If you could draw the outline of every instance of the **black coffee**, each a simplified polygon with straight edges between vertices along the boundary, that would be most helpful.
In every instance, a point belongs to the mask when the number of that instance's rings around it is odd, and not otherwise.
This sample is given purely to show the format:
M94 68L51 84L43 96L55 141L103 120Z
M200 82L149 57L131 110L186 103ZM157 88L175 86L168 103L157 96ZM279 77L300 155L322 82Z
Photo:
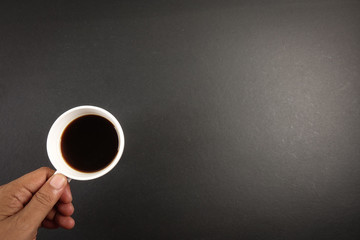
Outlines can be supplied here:
M84 172L93 172L98 171L108 166L114 159L118 151L118 136L113 124L103 117L95 115L85 115L73 120L65 129L62 135L61 142L61 148L62 154L65 160L70 166L76 170Z

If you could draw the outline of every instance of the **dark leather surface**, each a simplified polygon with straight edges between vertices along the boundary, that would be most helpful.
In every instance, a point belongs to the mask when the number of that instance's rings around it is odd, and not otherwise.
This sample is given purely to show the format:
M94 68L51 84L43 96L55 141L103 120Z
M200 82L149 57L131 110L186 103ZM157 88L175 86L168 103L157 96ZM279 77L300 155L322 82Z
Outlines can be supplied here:
M360 127L360 2L355 0L305 1L130 1L96 2L84 1L2 2L0 8L0 166L1 185L41 166L51 166L46 153L46 137L51 125L61 113L72 107L85 104L100 106L112 112L123 126L126 142L124 154L117 167L107 175L97 180L71 183L74 198L76 227L72 230L40 231L38 239L310 239L360 239Z

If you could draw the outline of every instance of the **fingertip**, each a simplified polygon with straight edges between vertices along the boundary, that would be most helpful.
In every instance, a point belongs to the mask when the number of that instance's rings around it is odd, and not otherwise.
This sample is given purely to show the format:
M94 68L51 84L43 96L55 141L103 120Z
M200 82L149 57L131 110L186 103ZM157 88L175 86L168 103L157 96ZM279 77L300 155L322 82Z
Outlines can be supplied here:
M55 172L56 171L48 167L42 167L38 169L35 171L43 172L48 176L50 176L54 174Z
M54 189L58 190L60 190L64 189L67 184L67 179L64 175L60 174L56 174L52 176L50 180L50 187L51 185Z
M61 227L65 229L71 230L70 229L74 228L75 224L75 220L72 217L68 216L64 216L60 214L57 214L55 218L55 222Z
M74 219L70 217L69 221L68 219L69 223L69 228L67 229L71 229L75 227L75 220Z
M71 216L74 212L74 207L72 203L68 203L64 204L65 203L59 203L57 206L57 211L61 214L65 216Z

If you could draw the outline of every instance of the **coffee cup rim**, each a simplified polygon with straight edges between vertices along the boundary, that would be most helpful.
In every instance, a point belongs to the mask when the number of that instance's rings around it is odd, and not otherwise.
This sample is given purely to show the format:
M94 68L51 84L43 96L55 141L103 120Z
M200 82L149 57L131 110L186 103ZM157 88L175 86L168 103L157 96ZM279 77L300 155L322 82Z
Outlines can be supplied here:
M125 144L125 140L123 131L121 126L117 119L108 111L102 108L96 106L88 105L82 105L70 109L61 114L55 121L52 125L49 131L47 139L47 151L50 161L54 167L58 172L63 174L70 179L79 180L89 180L94 179L100 177L104 175L113 169L117 164L122 156ZM64 130L72 121L84 115L97 115L103 117L109 121L113 124L117 133L119 142L118 151L113 161L108 165L104 168L94 172L82 172L75 169L69 166L66 162L61 153L61 146L60 148L61 137Z

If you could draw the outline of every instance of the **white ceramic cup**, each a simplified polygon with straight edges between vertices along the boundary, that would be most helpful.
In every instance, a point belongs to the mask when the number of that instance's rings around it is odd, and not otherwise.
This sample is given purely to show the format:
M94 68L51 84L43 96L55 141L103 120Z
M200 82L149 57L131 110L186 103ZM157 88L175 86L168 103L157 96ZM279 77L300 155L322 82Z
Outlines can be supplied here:
M50 160L52 164L59 173L61 173L70 179L79 180L89 180L97 178L102 176L107 173L114 168L119 161L123 152L125 142L124 137L123 131L118 121L112 114L107 111L103 109L98 107L85 105L86 106L79 106L71 109L60 115L57 119L53 124L48 134L47 141L47 152ZM103 117L109 121L113 124L116 130L118 137L118 151L115 157L111 163L106 167L98 171L94 172L81 172L74 169L67 164L62 155L61 150L61 137L63 132L68 125L74 120L85 115L97 115Z

